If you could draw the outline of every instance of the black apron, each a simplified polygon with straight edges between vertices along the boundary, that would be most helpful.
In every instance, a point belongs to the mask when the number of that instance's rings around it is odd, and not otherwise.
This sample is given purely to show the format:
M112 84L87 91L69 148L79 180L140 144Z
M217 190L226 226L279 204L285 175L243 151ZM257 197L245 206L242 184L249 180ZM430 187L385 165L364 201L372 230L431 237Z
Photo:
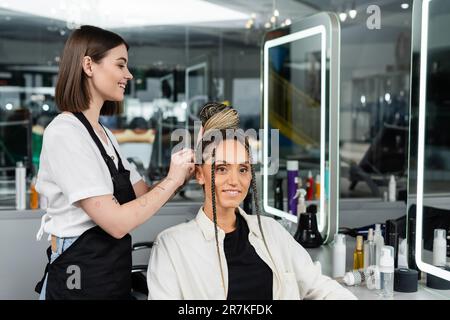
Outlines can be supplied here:
M50 264L51 246L46 250L49 259L43 279L36 285L36 291L40 294L46 274L48 273L46 289L46 300L65 299L122 299L127 300L131 298L131 274L132 264L131 251L132 245L129 233L121 239L114 238L96 225L82 234L69 248L56 258L54 262ZM118 170L114 162L106 152L101 142L83 113L73 113L86 128L99 149L105 161L110 172L114 188L114 196L121 205L137 198L130 181L130 172L124 168L119 154L110 140L118 159Z

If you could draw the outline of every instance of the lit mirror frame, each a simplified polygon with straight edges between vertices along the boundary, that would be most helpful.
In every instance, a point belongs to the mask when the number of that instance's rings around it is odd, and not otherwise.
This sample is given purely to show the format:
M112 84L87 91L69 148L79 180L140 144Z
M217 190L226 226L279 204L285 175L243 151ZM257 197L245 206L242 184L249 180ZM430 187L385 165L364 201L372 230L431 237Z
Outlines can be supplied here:
M189 76L193 71L195 71L203 69L204 71L204 78L205 76L203 91L205 96L208 97L208 85L209 81L208 74L208 64L207 62L204 62L197 64L187 67L185 71L185 90L186 112L186 129L189 130L189 118L191 114L191 98L189 94L190 83Z
M417 152L417 168L412 168L410 154L409 169L409 180L413 178L413 174L412 169L416 170L417 174L416 194L413 198L413 191L408 197L408 208L415 203L416 207L415 240L415 260L416 264L420 270L427 273L450 281L450 272L435 266L422 260L422 253L423 247L422 243L423 231L423 210L424 198L423 188L425 152L425 132L426 104L428 47L429 15L429 7L431 0L415 0L413 6L413 25L412 62L411 69L413 73L415 65L419 64L420 69L419 82L418 117L418 126L417 149L413 150L410 148L410 152ZM411 96L411 113L413 113L413 108L412 103L413 99ZM418 93L411 90L412 95ZM419 54L415 60L414 54ZM409 131L412 132L412 126ZM411 146L413 142L409 141ZM413 82L411 86L413 89Z
M325 163L326 123L325 119L327 103L329 112L328 135L329 147L329 194L325 212L325 192L320 193L320 211L318 219L318 227L325 244L333 239L332 235L338 232L339 192L339 109L340 87L339 83L340 53L340 23L337 14L324 12L306 18L289 26L273 30L267 33L265 37L262 55L262 80L263 122L262 126L264 129L263 150L263 207L265 212L288 220L297 223L298 217L269 205L269 190L268 179L269 157L269 134L268 91L269 79L268 75L269 69L269 49L281 45L316 35L321 35L321 82L321 151L320 170L321 186L325 186ZM280 37L275 35L280 32L285 34Z

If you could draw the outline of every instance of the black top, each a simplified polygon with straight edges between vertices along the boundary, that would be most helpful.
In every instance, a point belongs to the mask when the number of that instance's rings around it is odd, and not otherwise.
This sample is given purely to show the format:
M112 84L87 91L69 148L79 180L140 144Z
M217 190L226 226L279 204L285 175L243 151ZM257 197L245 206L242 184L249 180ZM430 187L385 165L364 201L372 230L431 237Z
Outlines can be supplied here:
M272 292L273 288L273 273L269 266L259 257L254 248L250 243L248 238L249 234L249 230L246 220L237 212L236 228L233 232L227 233L224 240L224 249L228 267L228 300L272 300L273 296Z

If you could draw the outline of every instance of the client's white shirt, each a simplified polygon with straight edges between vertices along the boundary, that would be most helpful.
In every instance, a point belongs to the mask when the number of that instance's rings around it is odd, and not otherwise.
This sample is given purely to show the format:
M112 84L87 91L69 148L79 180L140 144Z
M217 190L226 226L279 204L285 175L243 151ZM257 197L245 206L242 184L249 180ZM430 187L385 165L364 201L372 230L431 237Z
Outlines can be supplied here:
M72 237L79 236L85 231L96 225L83 209L79 206L78 201L89 197L113 194L113 186L110 173L104 160L97 146L82 123L72 113L61 113L53 119L44 131L43 142L40 158L40 166L37 177L36 188L37 192L46 197L48 202L47 212L42 218L41 226L36 238L40 240L44 232L60 237ZM133 185L142 178L136 170L127 160L120 151L117 141L111 131L105 128L110 139L107 144L100 138L107 154L113 157L116 167L118 166L118 159L111 145L112 141L122 161L124 168L130 171L130 180Z
M147 274L147 280L149 291L148 299L199 300L205 300L209 299L218 300L225 299L228 291L228 274L227 263L223 244L225 236L224 231L218 228L219 247L224 275L224 289L221 279L219 261L217 254L214 225L201 208L195 218L189 222L172 227L159 234L154 243L151 254ZM306 250L277 222L272 218L261 216L262 228L267 242L268 250L265 245L258 225L257 216L247 214L240 208L240 213L247 222L249 229L249 241L263 261L270 267L273 273L273 300L286 299L290 300L303 299L357 299L352 293L330 278L321 274L320 265L314 264Z

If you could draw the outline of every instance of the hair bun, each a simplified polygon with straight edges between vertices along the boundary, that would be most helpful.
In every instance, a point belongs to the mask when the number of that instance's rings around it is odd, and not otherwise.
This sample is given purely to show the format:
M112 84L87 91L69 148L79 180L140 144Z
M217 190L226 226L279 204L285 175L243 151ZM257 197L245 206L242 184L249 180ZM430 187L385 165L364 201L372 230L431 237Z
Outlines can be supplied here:
M220 130L225 129L237 129L239 126L239 114L232 106L228 106L224 104L215 102L211 102L204 105L199 113L199 117L202 122L202 125L205 131L212 129L216 129Z

